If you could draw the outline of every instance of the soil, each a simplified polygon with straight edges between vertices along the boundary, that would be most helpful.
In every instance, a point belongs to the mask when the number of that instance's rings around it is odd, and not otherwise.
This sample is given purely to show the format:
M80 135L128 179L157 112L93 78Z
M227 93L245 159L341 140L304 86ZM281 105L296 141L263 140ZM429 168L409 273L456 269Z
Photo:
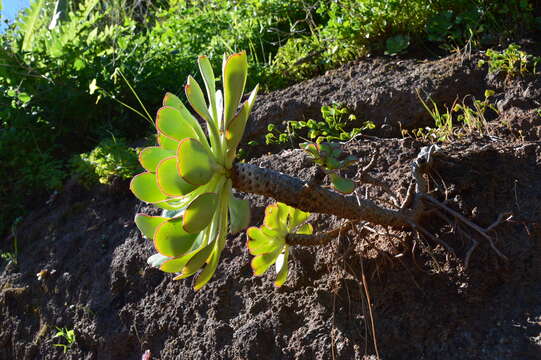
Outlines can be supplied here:
M322 248L293 247L288 281L281 289L273 286L273 274L253 277L244 234L231 236L212 282L196 293L192 288L192 279L172 281L172 277L148 266L145 260L153 253L152 244L141 236L132 222L135 212L158 213L135 199L122 181L88 190L73 180L23 220L9 239L3 239L2 248L10 251L15 237L18 245L18 264L2 262L0 269L0 359L139 359L149 349L153 359L369 359L541 359L541 78L530 75L514 79L490 75L476 64L482 54L458 54L432 61L377 58L360 60L290 88L259 97L244 141L262 138L268 123L320 117L319 106L336 101L344 102L362 120L374 120L378 130L348 143L344 150L361 158L360 167L375 153L380 154L370 174L387 184L399 199L405 197L411 177L411 164L426 142L400 136L400 130L433 125L417 98L416 88L440 104L450 104L468 94L481 99L486 88L496 91L493 102L501 112L490 122L490 133L469 133L443 145L435 158L430 183L434 196L478 225L487 228L503 213L513 216L490 232L495 246L509 261L498 256L487 240L453 220L447 222L435 211L422 225L451 248L408 230L394 231L372 227L341 236ZM263 146L253 148L250 162L308 180L315 169L302 151L282 148L276 155L263 155L270 149ZM252 203L252 225L259 225L270 199L240 193ZM75 329L76 341L65 353L53 344L66 342L54 336L57 327ZM336 227L340 220L319 214L313 220L317 232ZM360 193L384 204L388 196L380 187L363 186ZM467 267L465 261L474 241L478 242ZM347 174L355 176L356 167Z

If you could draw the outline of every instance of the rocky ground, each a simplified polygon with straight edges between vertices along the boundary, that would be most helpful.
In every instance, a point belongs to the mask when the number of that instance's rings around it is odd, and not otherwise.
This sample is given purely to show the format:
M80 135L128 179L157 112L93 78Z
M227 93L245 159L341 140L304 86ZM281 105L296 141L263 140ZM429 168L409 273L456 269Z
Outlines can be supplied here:
M541 81L538 75L512 79L487 73L476 65L482 54L461 54L433 60L375 58L356 61L322 76L258 98L246 138L261 141L268 123L320 117L320 106L340 101L352 109L360 121L371 120L378 126L374 132L349 143L345 150L361 158L360 167L375 153L380 153L371 174L387 184L398 198L404 198L411 176L411 163L427 140L401 137L401 131L434 124L418 100L417 90L441 104L449 104L468 95L481 99L486 88L496 91L492 101L500 113L491 117L490 128L482 133L471 132L442 145L429 180L435 196L480 226L488 227L503 213L513 216L490 232L495 246L508 260L498 256L487 240L453 219L446 220L435 211L423 224L435 237L449 245L450 249L411 231L389 231L373 227L346 234L322 248L293 248L289 279L281 289L272 286L273 274L254 278L250 267L245 234L230 237L214 279L198 293L191 288L192 279L178 281L146 264L147 257L153 253L152 244L142 238L132 221L135 213L156 211L134 199L123 182L87 190L74 181L22 220L14 233L19 247L18 264L0 265L0 359L140 359L145 350L151 350L152 359L357 359L380 357L384 359L541 359ZM260 147L251 148L250 162L307 179L313 166L301 150ZM63 341L52 338L58 326L75 330L76 340L66 353L52 345ZM258 225L270 200L255 195L239 194L251 200L253 225ZM389 197L379 187L365 186L359 193L382 202ZM317 230L335 227L339 220L321 214L313 219ZM474 241L479 243L466 267L464 263ZM3 249L11 249L14 236L3 240ZM42 280L35 275L43 271Z

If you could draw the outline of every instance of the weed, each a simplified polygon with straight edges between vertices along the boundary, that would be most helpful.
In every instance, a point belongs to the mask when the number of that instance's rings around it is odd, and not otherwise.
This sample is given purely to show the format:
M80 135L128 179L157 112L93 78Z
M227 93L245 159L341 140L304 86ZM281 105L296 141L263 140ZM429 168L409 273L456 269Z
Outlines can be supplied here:
M112 138L104 140L95 148L91 152L81 154L72 158L70 162L73 174L79 177L79 181L86 186L89 187L98 182L104 184L109 183L112 177L115 176L125 179L130 178L140 170L137 159L137 153L135 149L127 146L125 139L112 137Z
M524 51L520 50L520 45L516 44L510 44L507 48L501 51L489 49L486 52L487 61L483 59L478 62L478 67L481 67L487 64L489 73L499 74L500 73L505 73L507 77L512 78L518 76L523 76L529 73L536 74L537 72L537 67L541 62L541 57L538 57L528 54Z
M334 140L347 141L366 130L375 128L374 122L368 121L364 122L362 127L349 130L351 123L357 120L356 116L349 111L346 107L339 103L335 103L329 106L326 105L321 107L321 112L323 121L316 121L312 119L305 121L287 121L285 131L281 131L273 124L268 125L268 132L266 136L266 144L282 144L297 137L305 138L320 143L325 141L329 142Z
M429 127L412 130L411 132L415 137L433 141L443 142L447 142L459 137L469 134L477 133L482 134L489 134L489 129L488 122L486 117L487 111L491 110L498 115L498 111L489 101L494 94L494 90L486 90L484 94L484 100L472 99L472 108L466 104L469 97L465 97L460 103L456 102L450 108L446 107L444 112L441 113L436 103L430 97L431 107L424 101L418 93L419 99L423 106L434 120L434 127ZM402 130L402 135L409 135L409 130ZM459 128L457 124L463 124Z
M389 55L393 56L402 53L407 49L410 44L410 39L409 35L396 35L386 40L386 46L385 55Z
M61 328L57 327L57 333L52 337L55 338L59 337L64 339L66 343L67 344L63 344L57 343L58 344L53 344L53 346L62 348L64 353L66 353L68 349L72 347L76 340L76 336L74 330L72 329L68 330L67 328Z

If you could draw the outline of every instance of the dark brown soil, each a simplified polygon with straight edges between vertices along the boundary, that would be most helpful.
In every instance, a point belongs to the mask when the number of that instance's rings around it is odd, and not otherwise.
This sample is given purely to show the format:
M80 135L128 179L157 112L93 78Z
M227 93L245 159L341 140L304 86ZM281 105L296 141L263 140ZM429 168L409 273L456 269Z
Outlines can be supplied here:
M18 264L0 265L0 359L139 359L148 348L156 359L349 359L376 358L377 353L384 359L541 359L541 114L541 79L533 76L514 80L495 77L476 67L479 55L457 55L433 61L374 59L357 61L320 77L259 98L246 139L261 138L269 122L318 117L320 106L337 100L349 105L361 120L370 119L380 126L374 135L347 144L346 150L367 162L373 151L380 154L372 173L403 198L410 181L410 166L423 144L417 140L393 138L401 129L432 125L414 90L421 89L442 105L470 94L480 98L486 88L496 90L495 101L502 114L493 121L494 136L468 135L443 146L436 158L431 185L440 201L447 197L448 205L484 228L494 222L500 213L512 213L514 217L491 232L498 249L509 258L508 263L497 256L486 241L472 232L462 233L433 213L423 225L452 248L455 255L432 241L408 231L375 234L367 230L341 237L323 248L293 248L289 279L280 290L272 285L273 276L253 277L244 233L230 238L214 279L198 293L191 288L191 279L178 281L146 264L147 257L153 253L152 244L142 238L132 221L135 213L156 211L135 200L122 183L89 191L74 182L17 226ZM301 150L285 150L251 159L253 163L307 179L314 169ZM52 337L57 326L75 330L77 340L65 354L53 344L63 341ZM254 226L261 222L264 208L272 200L245 194L251 201ZM314 221L317 230L336 226L339 220L319 214ZM480 243L466 270L464 261L473 238ZM372 186L360 192L372 198L385 199L387 195ZM363 277L369 294L375 333L372 329ZM12 238L3 240L4 251L10 249ZM267 152L267 147L254 148L255 154ZM35 274L47 270L41 282Z

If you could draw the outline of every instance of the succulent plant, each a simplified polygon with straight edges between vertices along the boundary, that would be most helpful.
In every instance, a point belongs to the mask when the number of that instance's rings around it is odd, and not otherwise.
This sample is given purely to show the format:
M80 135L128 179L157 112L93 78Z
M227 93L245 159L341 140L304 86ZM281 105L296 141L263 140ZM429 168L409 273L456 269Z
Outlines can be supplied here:
M300 144L301 149L305 150L316 164L323 168L325 172L329 177L334 189L342 193L347 194L352 193L355 188L355 183L351 180L345 178L339 175L337 171L348 167L358 161L357 157L351 156L343 157L342 151L338 143L314 143L308 142Z
M288 270L289 246L286 242L287 234L312 234L313 230L312 226L305 222L311 214L289 206L282 203L276 203L267 207L265 211L265 216L263 225L259 227L250 227L247 231L248 239L248 248L251 254L255 256L252 260L251 265L255 275L261 275L265 272L275 263L277 277L274 283L278 288L287 280Z
M158 253L150 257L148 262L165 272L180 273L175 279L187 278L202 269L195 281L194 289L199 289L208 282L215 272L228 232L235 233L248 226L251 211L247 201L234 198L232 191L231 171L238 147L244 132L245 126L256 97L258 86L253 89L247 100L241 103L247 76L247 57L244 51L224 58L222 68L223 91L216 90L214 74L209 59L203 55L198 58L199 69L205 84L207 100L198 82L190 75L184 88L188 102L197 115L206 122L206 135L197 119L175 95L167 93L163 101L163 107L158 110L156 120L158 146L148 147L141 151L139 161L146 171L132 178L130 188L135 196L164 210L162 216L136 215L135 222L144 236L152 240Z

